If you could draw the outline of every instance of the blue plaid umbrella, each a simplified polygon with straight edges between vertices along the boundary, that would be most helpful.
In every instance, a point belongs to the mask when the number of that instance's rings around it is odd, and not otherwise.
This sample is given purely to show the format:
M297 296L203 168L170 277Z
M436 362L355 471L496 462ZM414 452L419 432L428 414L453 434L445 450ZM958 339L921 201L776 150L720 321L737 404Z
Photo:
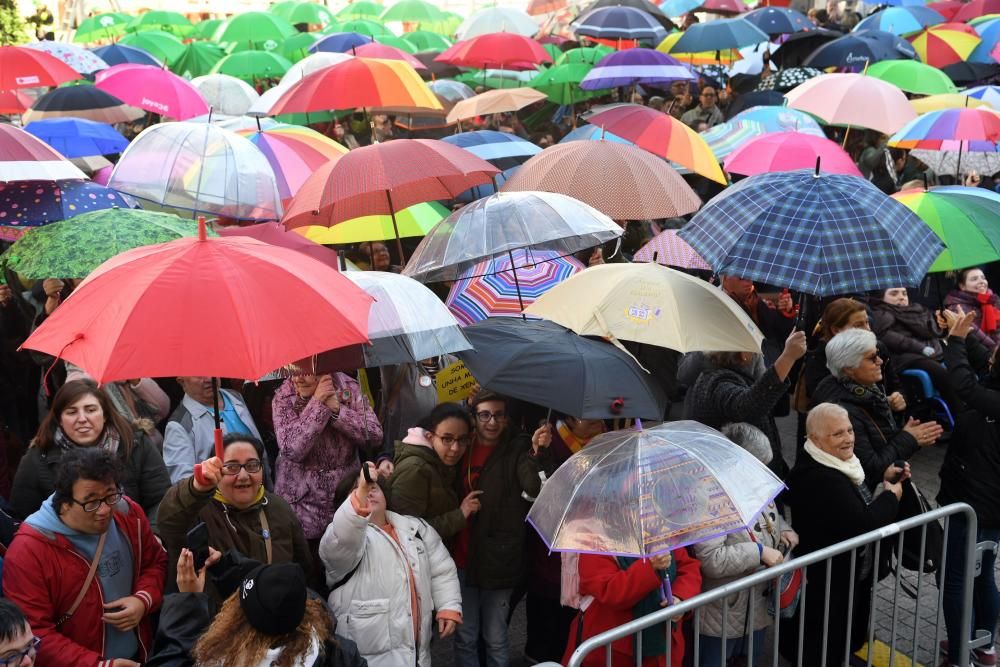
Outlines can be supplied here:
M706 204L679 233L719 274L735 275L820 296L839 295L898 286L917 286L944 247L932 230L903 204L887 196L862 177L836 174L818 174L809 169L756 175L735 184Z
M769 35L774 36L812 30L815 26L805 15L798 11L784 7L762 7L746 13L743 18Z
M671 49L671 53L697 53L745 47L769 41L768 34L743 18L733 18L731 19L720 19L691 25Z
M667 35L662 25L649 13L630 7L620 6L595 8L577 19L572 25L574 34L607 39L660 40Z

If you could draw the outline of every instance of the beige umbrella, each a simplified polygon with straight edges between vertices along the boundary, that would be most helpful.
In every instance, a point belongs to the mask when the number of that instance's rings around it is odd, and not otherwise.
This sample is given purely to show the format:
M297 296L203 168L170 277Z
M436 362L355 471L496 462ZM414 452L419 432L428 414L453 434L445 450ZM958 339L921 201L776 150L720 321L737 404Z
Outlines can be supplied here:
M447 121L450 123L473 117L498 113L516 111L536 102L546 99L546 94L531 88L522 87L492 90L458 102L447 115Z
M525 309L524 313L555 322L581 335L603 336L621 348L620 339L669 348L682 352L697 351L747 351L759 353L763 335L747 313L721 290L701 280L678 271L652 263L609 264L592 267L572 276L551 289Z

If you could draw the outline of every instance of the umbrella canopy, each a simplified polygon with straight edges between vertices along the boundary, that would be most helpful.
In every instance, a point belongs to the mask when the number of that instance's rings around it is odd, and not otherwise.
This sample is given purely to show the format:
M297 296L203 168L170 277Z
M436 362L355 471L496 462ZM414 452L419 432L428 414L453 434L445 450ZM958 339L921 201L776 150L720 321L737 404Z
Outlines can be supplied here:
M918 114L924 114L933 111L938 111L946 109L977 108L994 109L987 103L969 96L966 92L932 95L909 100L911 105Z
M33 49L47 53L58 59L80 74L89 74L106 68L110 65L92 52L74 44L44 40L26 44L25 48Z
M22 118L22 122L27 123L50 118L70 117L79 118L110 124L134 121L143 116L143 111L125 104L122 100L94 86L86 85L57 87L38 98Z
M423 236L449 215L450 211L438 202L422 202L396 212L394 216L386 215L371 215L350 219L330 227L319 225L297 227L293 231L316 243L327 244L344 244L387 240L398 238L407 238Z
M151 126L138 135L121 156L109 181L109 186L156 206L171 210L177 210L245 220L276 220L281 217L282 209L273 171L263 154L249 141L234 133L211 124L188 122L176 122Z
M775 36L813 30L815 27L805 15L798 11L785 7L775 7L765 6L746 13L743 18L770 36Z
M475 12L466 18L459 26L456 31L456 36L461 40L491 33L505 32L518 34L527 37L533 37L539 30L539 24L523 10L512 7L488 7Z
M667 35L656 47L658 51L671 54L689 65L706 65L717 64L721 62L737 62L743 57L737 49L727 49L715 51L683 53L674 51L674 45L685 34L681 32L675 32Z
M940 68L958 85L980 84L985 83L993 77L1000 74L1000 59L995 63L991 64L972 62L960 62Z
M946 189L940 188L906 190L895 194L893 198L901 202L921 218L945 244L945 249L930 268L928 272L954 271L995 261L1000 260L1000 231L996 223L998 216L995 202L967 193L974 188L959 187Z
M500 257L482 262L471 267L462 278L452 285L445 303L458 322L465 326L493 317L520 316L523 310L551 288L585 268L583 264L574 258L562 256L553 251L519 250L512 251L511 257ZM515 273L512 266L522 266Z
M443 12L435 6L425 0L400 0L383 10L379 18L384 22L394 21L405 22L438 21L444 18Z
M914 119L890 137L887 145L902 148L940 150L946 141L963 142L1000 142L1000 114L990 109L959 108L929 112Z
M917 286L944 246L938 238L915 214L861 177L838 174L816 174L812 169L754 175L737 183L707 203L680 232L680 236L710 263L717 273L739 276L820 296L838 295L899 286Z
M660 40L667 33L662 25L653 15L636 8L618 5L598 7L587 12L575 20L570 27L576 35L607 39Z
M617 105L587 117L588 122L631 142L655 155L666 158L710 179L723 184L728 183L718 163L718 159L712 153L704 138L686 125L673 117L642 105Z
M264 155L274 172L280 198L284 202L292 198L312 174L335 156L347 153L347 149L335 141L309 128L295 125L279 124L264 130L242 130L237 132L251 141Z
M374 40L369 36L353 32L334 32L321 38L308 48L311 53L329 52L344 53L350 52L353 48L367 44Z
M769 41L768 34L742 17L741 18L721 19L703 23L694 24L687 29L671 49L671 53L692 53L744 47Z
M921 61L935 67L939 68L967 60L973 51L980 43L982 39L975 29L963 23L943 23L928 28L909 38Z
M584 78L579 86L586 90L594 90L635 85L633 84L660 86L668 85L674 81L694 80L695 76L675 58L654 49L636 48L610 53L600 60Z
M699 9L704 12L731 16L748 12L749 8L746 3L739 0L706 0Z
M552 63L551 57L539 43L534 40L516 33L488 33L460 41L436 57L435 61L463 67L470 67L482 69L490 67L498 67L502 69L534 69L537 64Z
M573 63L558 64L543 71L528 82L528 86L545 94L548 100L556 104L563 105L574 104L606 93L606 90L590 90L581 88L581 83L593 69L593 65L579 62Z
M862 176L857 166L848 154L837 144L828 139L797 132L770 133L749 140L730 154L725 160L725 167L728 172L747 176L771 172L788 171L813 168L818 161L822 172Z
M452 46L454 42L443 36L432 32L420 30L406 33L401 38L411 44L417 52L436 51L444 51Z
M996 111L1000 111L1000 86L994 85L984 85L970 88L964 91L963 94L984 102L988 104Z
M955 15L952 20L957 22L968 21L980 16L1000 13L1000 3L995 0L971 0L962 7Z
M279 16L292 24L304 24L325 26L333 20L333 15L327 8L320 4L312 2L301 2L293 0L284 2L280 2L270 7L269 11Z
M929 167L936 173L958 175L968 174L974 171L980 174L988 174L1000 172L1000 144L982 143L978 146L974 143L967 146L961 145L963 151L959 152L959 141L943 143L944 148L937 150L914 149L911 154Z
M177 12L162 10L147 11L132 19L128 26L129 30L136 31L161 30L181 36L188 36L193 32L194 26L188 18Z
M792 131L803 132L819 136L825 136L821 128L815 119L807 113L787 107L755 107L739 112L731 120L739 123L748 122L754 122L762 125L765 132L777 132Z
M53 118L32 122L25 126L24 130L44 141L66 158L114 154L122 152L128 145L128 140L111 126L103 123L77 118Z
M241 79L221 73L216 73L191 79L191 84L201 93L206 102L213 112L225 115L240 116L247 113L260 96L253 87Z
M930 95L954 93L958 90L950 79L942 72L936 68L920 62L908 60L895 60L876 63L869 67L866 74L890 83L907 92L922 95Z
M266 51L249 50L230 54L218 61L212 69L212 73L222 74L230 76L252 84L262 79L279 79L287 73L292 63L278 53Z
M0 90L7 90L55 86L81 78L80 73L53 55L41 50L15 46L0 46Z
M470 131L444 137L442 141L462 148L481 158L500 169L504 170L519 166L531 157L543 151L540 147L515 135L507 133L489 130Z
M731 533L746 530L785 485L750 453L713 429L691 420L665 423L648 430L610 432L596 436L547 481L526 517L552 551L608 554L644 558Z
M475 350L457 353L480 384L503 395L519 399L585 419L604 419L627 417L662 419L667 399L651 376L640 368L631 356L609 344L584 338L552 322L502 317L488 319L465 328L464 332Z
M525 87L488 91L467 99L457 102L447 115L446 120L450 123L469 118L497 113L516 111L536 102L546 99L546 93Z
M334 269L339 270L339 260L335 251L306 238L302 235L289 232L278 222L265 222L244 226L236 226L224 227L218 230L219 236L243 236L253 238L270 245L293 249L306 255Z
M297 32L295 28L286 20L276 15L266 12L252 11L234 15L218 27L213 37L214 41L224 44L240 43L245 44L249 43L268 51L276 49L283 41Z
M136 249L114 257L93 272L23 345L67 360L82 368L100 384L129 378L192 375L256 379L284 365L322 351L365 341L372 299L338 272L291 249L272 246L247 238L206 238L203 225L200 236Z
M350 3L335 14L338 21L349 21L359 19L377 19L381 14L384 8L380 3L369 0L359 0Z
M803 65L820 68L839 67L862 69L865 65L885 60L912 59L917 56L916 51L909 42L890 33L874 30L867 30L862 32L848 34L828 42L818 47L803 61Z
M997 45L1000 44L1000 13L989 17L985 17L979 22L972 24L977 33L981 36L982 41L967 58L971 61L988 64L998 62L997 58L993 57L993 52L997 49Z
M503 186L503 192L545 191L568 195L588 204L616 220L657 219L682 215L695 211L700 207L701 201L691 188L675 170L663 160L635 146L605 141L579 141L551 146L527 161Z
M875 29L901 36L920 31L926 27L944 23L945 19L941 14L930 8L923 6L909 6L905 7L890 7L873 13L858 23L854 30L859 31Z
M711 267L691 246L677 236L677 230L668 229L657 235L633 255L633 262L655 262L662 265L688 269L711 271Z
M655 263L622 263L595 266L557 285L526 309L526 313L560 324L582 335L601 336L614 342L623 340L669 348L682 352L697 351L747 351L759 353L763 335L743 308L720 290L703 280Z
M332 24L323 31L328 32L338 31L359 33L365 35L375 38L381 36L396 36L392 31L377 20L373 19L358 19L345 22L338 25Z
M814 28L806 32L800 32L789 35L771 55L771 62L781 67L793 67L803 65L805 61L818 47L844 36L839 32L822 28ZM907 42L907 47L912 49Z
M218 45L206 42L191 42L185 45L183 54L170 62L170 70L185 78L201 77L209 74L216 63L226 55L225 51Z
M207 113L209 108L201 94L191 83L167 70L147 65L118 65L104 71L95 86L137 108L178 120L183 120Z
M757 85L757 90L762 91L772 90L783 93L793 89L804 82L822 74L822 71L812 67L791 67L793 68L784 69L765 78Z
M646 12L652 16L668 31L676 29L676 26L669 20L661 7L648 0L596 0L588 5L588 9L591 10L603 7L624 6L631 7Z
M293 63L301 60L311 53L310 48L321 38L315 33L299 33L284 40L278 50L279 53Z
M86 179L84 173L44 142L24 130L8 124L0 124L0 182L7 181L74 179Z
M71 179L47 180L20 180L0 184L0 224L8 229L25 230L66 219L90 211L116 207L126 209L135 207L136 203L130 197L121 194L81 177ZM57 276L71 277L68 275L50 273L43 277Z
M117 12L106 12L87 17L81 21L73 35L73 41L77 43L89 43L101 40L109 40L122 35L126 32L128 24L133 18L129 15Z
M123 64L142 64L157 67L161 66L160 61L146 50L122 44L113 44L91 49L94 53L111 66Z
M172 34L162 31L151 30L145 32L128 34L120 39L119 43L123 45L138 48L152 55L162 62L168 62L182 56L185 50L182 42Z
M82 207L75 216L33 230L20 239L0 257L5 266L29 279L43 279L54 276L62 278L84 278L110 258L137 247L167 242L179 238L196 236L198 229L196 221L169 214L115 207L107 207L97 211L92 204L88 213ZM92 189L105 191L103 198L114 197L112 192L95 184ZM77 201L82 193L75 193Z
M917 116L901 90L893 85L872 77L859 74L823 74L810 80L786 93L788 106L811 114L832 125L844 125L874 129L886 134L892 134Z
M362 45L353 49L353 54L360 57L375 58L404 61L416 70L427 70L427 67L418 59L412 55L398 48L375 42Z

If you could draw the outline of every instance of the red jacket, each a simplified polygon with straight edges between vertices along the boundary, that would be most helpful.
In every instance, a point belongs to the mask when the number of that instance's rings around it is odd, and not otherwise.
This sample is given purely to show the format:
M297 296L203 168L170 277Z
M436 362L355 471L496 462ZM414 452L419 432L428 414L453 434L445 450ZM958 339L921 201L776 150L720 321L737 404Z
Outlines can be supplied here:
M660 588L661 580L648 560L635 562L626 570L621 570L615 557L582 554L579 559L580 594L593 596L594 600L583 615L583 630L581 636L583 641L634 619L632 608L651 592ZM677 575L671 583L674 597L684 600L701 593L700 561L690 556L684 548L671 552L677 567ZM631 667L635 665L633 637L629 636L612 643L612 666L617 667ZM684 643L681 625L677 622L672 633L672 667L681 667L684 654ZM568 645L562 664L567 664L577 645L578 624L580 620L579 614L571 626ZM605 665L605 650L599 649L589 653L582 664L586 667L599 667ZM666 667L665 656L643 660L644 667Z
M3 593L23 611L35 635L42 639L36 663L40 667L70 665L77 667L110 667L112 661L104 658L103 593L98 575L94 577L87 593L73 616L57 629L54 623L70 608L89 572L90 560L76 551L65 536L43 532L23 522L4 559ZM153 535L149 522L140 506L126 496L113 514L114 522L130 544L134 561L133 595L145 603L147 612L137 629L143 662L152 646L152 626L148 615L159 608L162 601L166 570L166 553Z

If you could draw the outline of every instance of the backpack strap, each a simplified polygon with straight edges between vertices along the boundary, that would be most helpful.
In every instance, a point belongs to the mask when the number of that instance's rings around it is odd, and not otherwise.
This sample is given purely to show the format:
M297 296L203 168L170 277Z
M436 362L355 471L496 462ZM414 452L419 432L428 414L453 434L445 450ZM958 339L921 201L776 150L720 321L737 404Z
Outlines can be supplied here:
M57 627L63 624L73 615L80 605L88 590L95 576L103 550L107 535L107 531L100 536L96 549L94 557L90 565L88 573L76 598L68 610L56 622Z

